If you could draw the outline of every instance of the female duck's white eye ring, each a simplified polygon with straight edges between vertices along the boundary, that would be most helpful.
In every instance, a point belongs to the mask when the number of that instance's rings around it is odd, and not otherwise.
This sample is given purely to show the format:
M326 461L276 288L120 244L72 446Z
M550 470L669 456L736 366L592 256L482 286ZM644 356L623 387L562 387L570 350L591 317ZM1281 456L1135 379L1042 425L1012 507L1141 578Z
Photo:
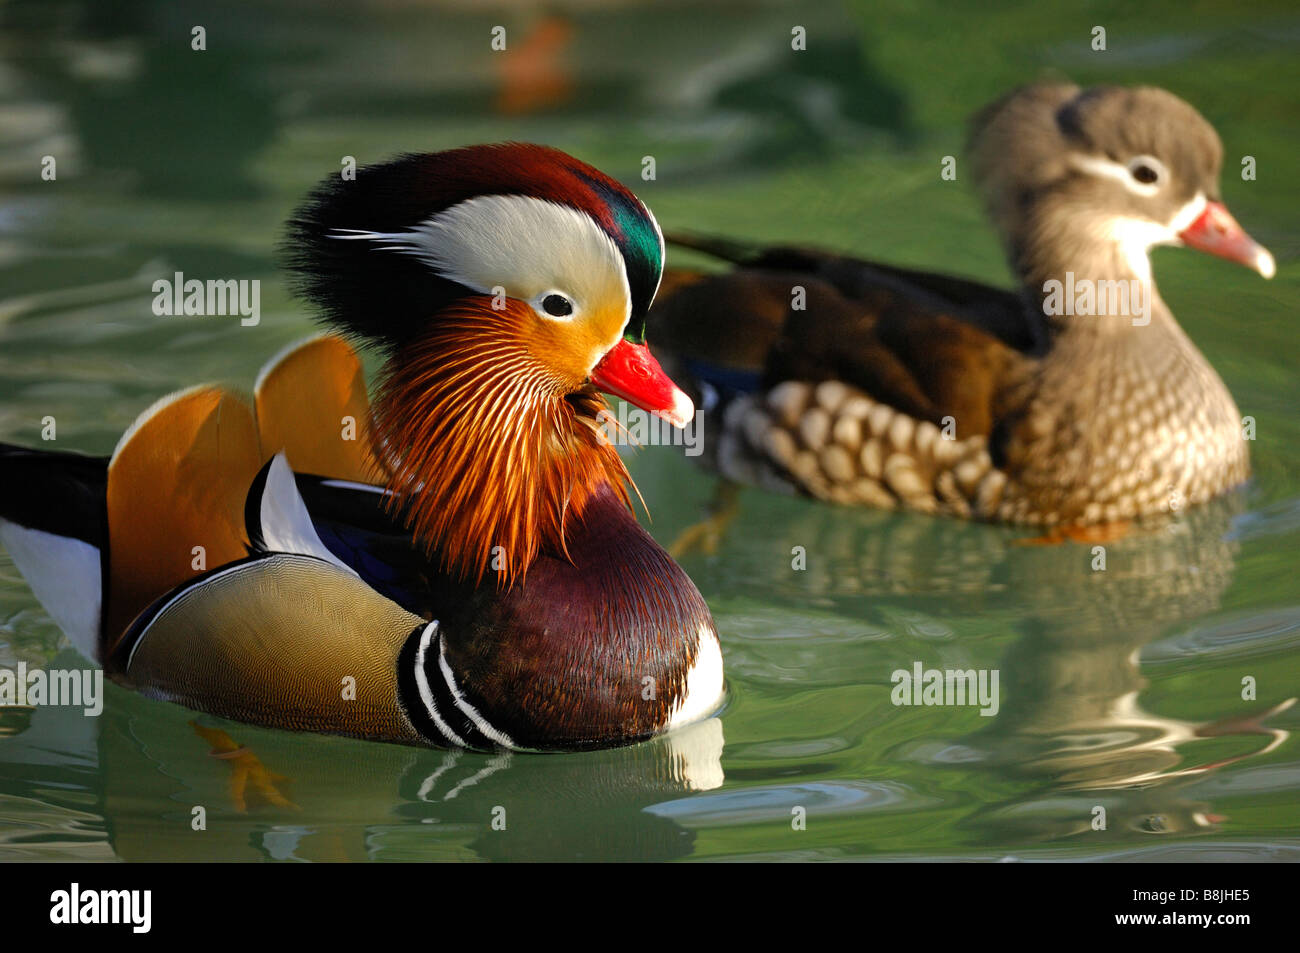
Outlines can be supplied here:
M1150 194L1155 192L1166 181L1168 174L1164 165L1160 160L1148 155L1142 155L1133 158L1128 162L1126 168L1134 183L1139 187L1139 191Z
M571 317L575 310L572 300L565 295L555 291L550 291L541 296L535 307L545 315L552 318L563 319Z
M1156 196L1169 178L1167 167L1158 159L1149 155L1139 155L1124 163L1106 157L1080 154L1071 154L1068 159L1069 166L1078 172L1118 182L1130 193L1144 197Z

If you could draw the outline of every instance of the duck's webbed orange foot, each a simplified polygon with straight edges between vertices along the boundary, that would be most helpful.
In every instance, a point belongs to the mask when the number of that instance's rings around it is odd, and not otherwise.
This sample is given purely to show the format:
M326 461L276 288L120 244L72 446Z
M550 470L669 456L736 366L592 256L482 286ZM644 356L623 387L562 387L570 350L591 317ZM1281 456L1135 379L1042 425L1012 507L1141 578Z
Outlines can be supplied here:
M192 720L191 725L197 734L211 745L210 756L227 762L231 765L230 792L235 809L241 813L246 813L250 799L276 807L293 810L301 809L283 794L279 786L290 779L283 775L270 771L250 749L234 741L224 730L204 726Z
M1130 521L1119 521L1110 523L1057 526L1042 536L1014 540L1015 544L1024 546L1041 545L1055 545L1067 542L1074 542L1084 544L1103 544L1115 542L1127 536L1133 525Z
M728 528L739 512L739 484L724 479L719 484L714 496L707 509L708 515L702 520L685 528L667 548L668 554L677 560L696 551L710 557L716 554Z

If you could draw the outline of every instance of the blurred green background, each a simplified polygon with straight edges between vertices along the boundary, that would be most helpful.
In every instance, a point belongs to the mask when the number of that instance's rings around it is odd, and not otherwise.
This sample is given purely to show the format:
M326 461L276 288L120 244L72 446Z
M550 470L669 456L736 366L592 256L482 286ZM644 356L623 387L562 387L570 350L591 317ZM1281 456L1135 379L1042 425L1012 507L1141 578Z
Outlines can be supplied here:
M1087 546L1016 547L1008 530L825 506L748 491L719 553L685 558L721 630L731 693L717 734L579 756L498 756L421 751L257 730L201 718L253 751L293 806L248 794L241 811L230 768L189 725L193 713L113 689L99 720L66 709L0 710L0 859L588 859L749 858L1298 859L1300 851L1300 769L1295 708L1260 717L1300 692L1300 426L1297 371L1300 13L1293 3L1004 4L743 2L353 3L9 0L0 18L0 441L39 443L42 417L56 417L59 447L107 454L136 415L164 392L208 379L249 387L264 359L314 327L284 286L273 256L283 220L306 190L352 155L361 165L396 153L507 139L547 142L630 183L666 227L810 243L1005 284L1010 276L960 162L955 183L939 178L942 157L960 154L969 113L1018 84L1041 79L1162 85L1193 103L1225 141L1224 199L1242 224L1279 259L1274 281L1179 249L1155 253L1160 292L1258 426L1251 486L1159 530L1113 544L1106 573L1092 573ZM673 448L647 448L629 461L664 544L702 516L714 483ZM82 665L3 553L0 557L0 665ZM890 672L912 666L998 668L1004 703L994 719L966 709L891 706ZM262 278L262 322L154 316L150 283L179 270L189 277ZM716 762L721 759L707 784L686 781L682 761ZM208 808L208 831L190 830L191 806ZM489 49L493 26L507 27L507 51ZM1239 178L1243 155L1257 158L1257 180ZM509 810L507 831L491 830L493 807ZM791 50L792 27L806 27L807 51ZM1258 700L1241 700L1244 676L1258 679ZM807 570L791 569L792 546L808 550ZM40 179L45 155L57 159L57 180ZM807 830L792 829L792 808L807 808ZM206 29L206 51L190 49L194 26ZM641 179L642 157L656 157L656 179ZM1096 25L1106 28L1106 51L1091 49ZM1107 830L1091 829L1097 806L1107 809Z

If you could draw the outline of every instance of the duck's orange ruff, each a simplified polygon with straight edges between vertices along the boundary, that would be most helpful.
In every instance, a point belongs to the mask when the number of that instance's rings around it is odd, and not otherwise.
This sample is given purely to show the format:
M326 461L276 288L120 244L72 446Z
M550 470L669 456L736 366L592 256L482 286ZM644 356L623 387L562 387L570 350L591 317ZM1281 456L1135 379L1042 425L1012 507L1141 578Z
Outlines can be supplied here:
M375 399L372 432L375 454L391 469L392 506L401 508L409 528L450 573L476 582L491 568L506 585L522 575L544 546L563 552L566 520L579 516L593 493L603 484L610 483L630 506L627 488L630 478L616 451L596 424L596 415L608 405L595 389L571 393L572 383L553 380L523 330L527 305L511 301L503 311L467 308L445 313L424 339L407 346L400 357L389 364Z

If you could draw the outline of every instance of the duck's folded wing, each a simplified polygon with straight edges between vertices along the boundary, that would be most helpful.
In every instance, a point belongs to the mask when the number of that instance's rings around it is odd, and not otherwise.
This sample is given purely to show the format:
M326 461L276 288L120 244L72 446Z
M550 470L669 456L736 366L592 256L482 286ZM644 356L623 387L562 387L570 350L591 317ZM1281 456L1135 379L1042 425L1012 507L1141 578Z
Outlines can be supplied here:
M879 309L888 297L901 300L920 310L946 314L977 327L1018 350L1030 351L1040 343L1041 330L1020 294L966 278L891 265L806 246L788 245L769 246L707 236L673 234L667 237L670 244L698 251L753 271L797 274L825 281L847 298Z
M1013 402L1020 383L1035 363L1029 354L948 310L926 306L881 284L852 297L828 280L804 272L743 268L719 275L669 274L647 327L655 348L665 350L698 382L714 388L749 377L754 390L769 391L786 381L841 381L911 417L943 426L951 416L958 436L988 435Z

